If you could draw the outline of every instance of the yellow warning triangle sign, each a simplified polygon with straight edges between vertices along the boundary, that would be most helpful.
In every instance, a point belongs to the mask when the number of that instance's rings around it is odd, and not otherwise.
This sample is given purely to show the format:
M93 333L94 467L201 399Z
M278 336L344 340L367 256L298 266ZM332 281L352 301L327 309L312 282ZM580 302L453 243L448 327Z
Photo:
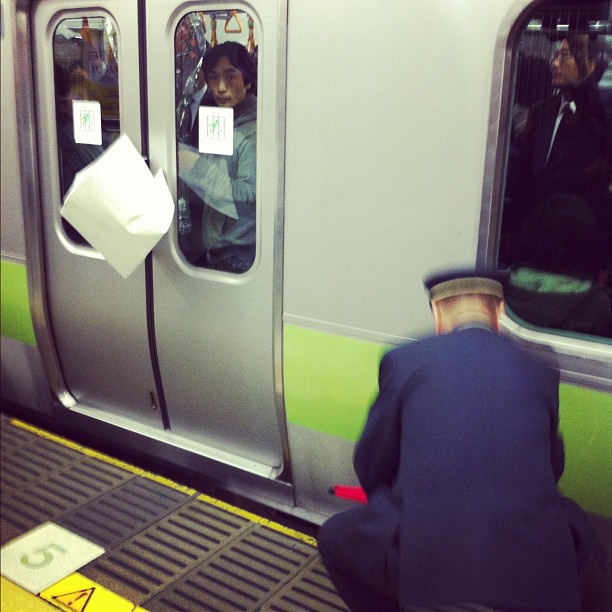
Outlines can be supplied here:
M147 612L145 609L111 591L103 586L80 574L74 573L48 588L40 593L40 597L54 605L65 612Z
M73 592L62 594L52 596L52 599L72 610L75 612L84 612L88 603L93 595L96 587L92 587Z

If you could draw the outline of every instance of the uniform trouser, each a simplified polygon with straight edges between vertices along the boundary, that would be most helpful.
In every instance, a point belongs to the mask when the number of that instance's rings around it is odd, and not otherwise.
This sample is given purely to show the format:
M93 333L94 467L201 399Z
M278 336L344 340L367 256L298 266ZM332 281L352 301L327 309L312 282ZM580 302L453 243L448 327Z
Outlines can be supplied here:
M353 612L395 612L401 610L398 603L399 571L398 552L399 516L390 515L383 521L375 500L371 500L366 506L360 506L333 516L320 528L318 536L319 551L330 576L339 594ZM363 543L368 543L365 549Z
M382 498L371 498L369 503L335 515L326 521L319 531L318 544L321 556L338 593L353 612L395 612L401 610L399 603L399 512L394 516L388 508L382 514L377 502ZM583 600L595 602L586 608L599 612L607 609L608 597L602 584L605 580L606 553L586 515L578 505L569 498L563 498L562 503L574 535L578 564L577 571L583 574L582 581L591 580L592 584L583 584Z

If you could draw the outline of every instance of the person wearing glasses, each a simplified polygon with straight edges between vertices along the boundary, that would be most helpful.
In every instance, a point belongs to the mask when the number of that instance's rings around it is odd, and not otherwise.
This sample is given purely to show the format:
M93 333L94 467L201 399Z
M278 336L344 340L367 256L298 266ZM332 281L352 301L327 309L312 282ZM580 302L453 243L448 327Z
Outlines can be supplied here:
M560 193L571 193L582 197L589 203L597 217L608 242L612 245L612 217L610 189L612 162L612 110L601 99L598 84L608 65L610 50L603 40L584 34L572 34L563 39L551 58L551 73L552 95L536 102L530 109L525 127L518 139L525 172L524 180L528 182L529 203L521 207L526 213L549 196Z

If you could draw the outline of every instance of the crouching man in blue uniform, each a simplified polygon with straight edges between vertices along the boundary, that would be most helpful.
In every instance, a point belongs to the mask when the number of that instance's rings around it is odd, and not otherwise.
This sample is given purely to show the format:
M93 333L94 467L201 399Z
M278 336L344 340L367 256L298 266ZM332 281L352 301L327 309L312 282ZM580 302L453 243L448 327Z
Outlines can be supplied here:
M558 433L558 372L540 363L498 333L503 304L503 276L496 272L470 270L435 276L426 280L435 323L436 336L401 346L384 355L380 365L379 395L371 409L354 457L355 469L369 502L331 517L320 529L318 540L322 558L341 597L353 611L409 610L413 606L469 603L509 611L580 611L577 555L566 504L556 484L564 469L564 449ZM571 511L580 515L580 509L572 503Z

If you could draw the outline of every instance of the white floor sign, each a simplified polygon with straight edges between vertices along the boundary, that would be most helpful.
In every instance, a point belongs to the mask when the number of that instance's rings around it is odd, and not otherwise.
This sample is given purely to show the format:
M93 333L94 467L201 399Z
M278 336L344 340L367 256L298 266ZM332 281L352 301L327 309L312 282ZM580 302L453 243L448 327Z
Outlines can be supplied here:
M3 546L1 552L1 574L34 594L40 592L101 555L105 552L104 548L53 523L46 523Z

